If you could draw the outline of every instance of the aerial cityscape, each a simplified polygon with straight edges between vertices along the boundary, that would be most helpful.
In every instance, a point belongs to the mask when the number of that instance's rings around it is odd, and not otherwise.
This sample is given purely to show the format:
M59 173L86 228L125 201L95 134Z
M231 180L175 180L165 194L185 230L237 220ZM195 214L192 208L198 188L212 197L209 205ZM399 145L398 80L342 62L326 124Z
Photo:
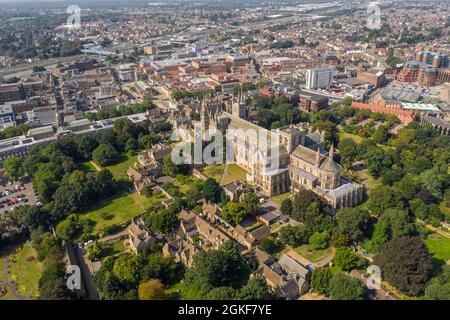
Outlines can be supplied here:
M268 300L434 300L450 300L450 1L377 0L272 0L118 0L0 1L0 304L5 300ZM179 313L212 316L215 310L189 309L188 303Z

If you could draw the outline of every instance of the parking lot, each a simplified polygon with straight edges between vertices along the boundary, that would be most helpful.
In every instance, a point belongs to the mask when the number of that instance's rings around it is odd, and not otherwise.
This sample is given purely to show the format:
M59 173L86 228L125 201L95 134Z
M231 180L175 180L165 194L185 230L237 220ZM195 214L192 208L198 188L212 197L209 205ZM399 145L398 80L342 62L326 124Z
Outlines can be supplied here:
M1 213L13 210L15 208L28 204L33 205L39 202L39 197L35 195L35 193L32 184L29 182L16 182L10 181L5 184L0 185L0 213Z

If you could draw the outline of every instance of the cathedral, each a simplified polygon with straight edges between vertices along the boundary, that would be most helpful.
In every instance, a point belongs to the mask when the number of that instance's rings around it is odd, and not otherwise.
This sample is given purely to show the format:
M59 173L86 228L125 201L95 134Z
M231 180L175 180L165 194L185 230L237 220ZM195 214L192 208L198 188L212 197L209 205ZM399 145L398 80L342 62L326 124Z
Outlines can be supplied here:
M209 141L211 133L220 132L226 135L227 146L231 148L232 162L247 170L247 182L252 185L260 192L268 197L271 197L288 192L297 192L302 188L310 190L325 198L334 210L357 205L363 200L364 187L341 177L342 167L334 161L334 149L333 145L327 153L324 149L324 134L319 132L305 132L293 126L285 127L270 131L259 126L248 120L249 112L245 96L239 93L238 97L226 98L211 98L203 100L200 107L202 138Z

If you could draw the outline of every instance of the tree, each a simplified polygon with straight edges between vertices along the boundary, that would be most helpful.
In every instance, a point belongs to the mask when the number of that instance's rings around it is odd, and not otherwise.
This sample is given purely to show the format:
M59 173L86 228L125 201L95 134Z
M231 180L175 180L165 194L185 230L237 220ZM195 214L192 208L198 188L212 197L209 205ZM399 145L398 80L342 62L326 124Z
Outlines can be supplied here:
M136 150L138 148L137 143L137 141L133 138L129 138L126 142L125 147L125 151Z
M356 209L347 208L339 210L336 214L335 219L337 223L337 228L336 230L338 234L342 234L347 236L349 241L359 241L363 239L367 233L370 226L370 215L368 211L361 209Z
M442 273L432 279L428 285L425 290L425 296L427 299L438 300L450 300L450 266L446 265L442 267Z
M260 242L259 247L260 249L269 253L269 254L273 254L277 252L278 251L280 246L280 242L274 238L270 236L263 238Z
M345 138L340 141L338 146L342 164L348 167L350 167L352 164L356 159L359 153L358 150L358 144L355 143L353 139L349 138Z
M223 208L221 214L222 214L222 218L229 223L234 226L240 223L245 219L246 213L244 209L241 205L230 201Z
M119 155L117 151L111 145L107 144L101 144L93 151L92 156L93 160L98 164L102 166L104 166L112 164L118 160Z
M375 226L374 232L372 236L372 240L374 244L379 245L383 244L391 239L395 237L399 237L411 235L414 231L414 226L409 221L409 216L405 211L396 209L387 209L381 216Z
M373 136L374 141L379 144L385 144L388 140L390 136L390 134L387 127L383 125L380 125L375 131L374 135Z
M327 249L329 243L330 235L328 231L325 230L321 232L316 232L311 235L309 239L309 243L312 249L317 250Z
M171 257L162 256L164 254L158 252L151 254L145 258L144 262L144 266L141 271L142 277L145 279L151 278L160 279L164 285L168 285L175 282L180 276L182 271L179 264L175 263Z
M382 175L392 166L393 162L392 157L390 153L386 152L380 147L373 146L368 149L364 155L365 159L365 164L367 169L372 176L378 177Z
M72 218L73 219L67 219L62 221L56 226L56 230L55 230L58 237L65 240L73 239L74 237L80 230L78 223L77 224L76 219Z
M259 201L257 196L254 192L250 192L245 194L241 202L241 204L246 214L254 214L259 205Z
M429 214L429 207L420 199L414 199L409 201L409 206L411 210L415 217L424 221L428 218Z
M407 173L399 182L395 184L395 187L402 196L406 199L413 199L415 195L420 189L420 182L419 178L415 175L410 173Z
M139 273L141 265L138 259L135 255L131 254L124 254L120 255L114 263L112 270L113 274L117 277L119 281L132 285L138 284L140 278Z
M47 228L49 221L49 217L47 213L40 210L37 206L26 205L16 209L14 213L16 217L17 221L21 226L26 227L30 231L39 227Z
M4 160L4 162L3 166L6 173L11 179L16 180L17 180L24 175L23 163L23 159L15 157L9 157Z
M329 284L329 293L330 297L334 300L362 300L364 297L364 288L362 283L357 279L349 276L343 273L339 273L334 275Z
M288 198L286 199L284 199L281 204L281 210L282 214L285 214L291 216L292 214L293 208L292 201Z
M87 248L88 254L89 259L93 261L102 259L107 253L111 246L109 243L95 241L92 245Z
M201 291L207 291L214 287L222 287L224 286L236 288L247 282L250 271L239 250L232 242L228 241L217 250L201 251L194 255L192 267L188 269L185 275L185 282L188 287L194 286Z
M205 199L211 202L218 203L224 200L224 192L222 188L214 179L208 178L204 183L202 187L202 194Z
M339 247L338 249L337 247L333 260L333 264L337 267L344 271L348 271L354 268L360 267L363 265L364 261L352 251L352 249L348 247Z
M78 150L78 154L85 160L90 160L92 156L92 152L98 147L98 144L96 140L91 136L83 136L79 138L77 146Z
M206 299L209 300L234 300L237 293L237 292L234 288L228 287L216 287L218 288L214 288L207 293Z
M428 250L420 238L416 237L400 237L391 240L383 246L380 253L374 259L376 265L380 266L383 273L382 276L391 284L403 292L412 295L418 295L423 292L426 283L429 277L432 266L432 260Z
M247 284L240 289L236 297L241 300L269 300L273 298L273 296L270 291L268 287L264 278L260 277L252 277L247 283Z
M279 232L280 232L280 238L281 242L285 243L291 246L291 247L295 247L299 246L308 242L308 232L305 226L293 226L289 225L281 228Z
M368 201L367 206L372 212L379 216L388 209L393 208L402 210L404 207L403 199L400 193L394 189L390 187L386 186L380 186L375 188L370 192Z
M171 233L173 229L177 227L179 222L176 212L173 210L167 209L163 209L156 212L151 212L146 216L145 221L146 226L151 230L156 233L167 235Z
M330 282L333 277L333 273L332 273L330 268L326 267L321 267L313 270L311 277L311 286L312 290L321 294L328 294L329 284Z
M149 280L140 284L138 288L138 294L139 300L163 300L167 299L167 296L165 292L164 286L159 279L149 279Z
M137 130L136 126L130 119L126 118L120 118L114 122L113 131L116 135L121 136L125 136L127 139L131 137L135 137Z
M41 163L38 168L33 177L33 185L35 189L39 194L43 202L47 202L51 201L51 198L54 192L58 187L61 176L60 168L51 163Z

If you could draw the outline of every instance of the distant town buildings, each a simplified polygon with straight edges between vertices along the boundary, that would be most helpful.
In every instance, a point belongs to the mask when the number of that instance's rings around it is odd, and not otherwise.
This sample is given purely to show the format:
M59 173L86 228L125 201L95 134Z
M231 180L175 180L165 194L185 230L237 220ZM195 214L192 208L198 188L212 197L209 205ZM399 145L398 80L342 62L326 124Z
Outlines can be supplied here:
M308 69L306 72L306 89L321 89L328 88L332 85L334 77L334 68L329 67L327 68L318 68Z

